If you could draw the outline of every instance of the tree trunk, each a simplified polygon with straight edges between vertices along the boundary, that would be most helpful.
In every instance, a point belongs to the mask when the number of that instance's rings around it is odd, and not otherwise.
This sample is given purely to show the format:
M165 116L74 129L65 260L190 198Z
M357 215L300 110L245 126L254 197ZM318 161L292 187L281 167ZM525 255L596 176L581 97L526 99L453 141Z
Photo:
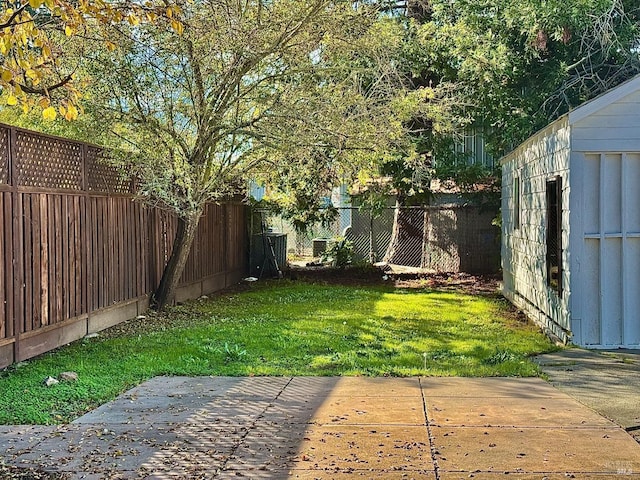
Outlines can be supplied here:
M399 194L396 198L396 201L394 213L394 217L392 227L392 232L390 241L383 259L384 262L390 264L395 255L395 252L398 247L399 239L399 217L402 206L401 196Z
M377 263L377 257L378 255L376 251L375 239L374 226L374 218L373 213L371 210L369 213L370 217L369 234L369 260L371 264Z
M202 213L200 209L185 218L179 217L178 224L171 255L166 265L159 285L153 296L151 303L152 308L159 311L163 310L169 302L173 300L179 281L184 269L197 229Z
M424 227L423 229L422 252L421 259L420 268L427 268L431 264L430 259L430 247L429 243L431 226L430 219L430 212L428 208L424 208L423 217L423 223Z
M405 199L403 195L399 194L396 199L396 205L391 239L384 257L384 263L414 267L420 267L422 263L424 231L425 226L423 213L421 209L409 208L405 207Z

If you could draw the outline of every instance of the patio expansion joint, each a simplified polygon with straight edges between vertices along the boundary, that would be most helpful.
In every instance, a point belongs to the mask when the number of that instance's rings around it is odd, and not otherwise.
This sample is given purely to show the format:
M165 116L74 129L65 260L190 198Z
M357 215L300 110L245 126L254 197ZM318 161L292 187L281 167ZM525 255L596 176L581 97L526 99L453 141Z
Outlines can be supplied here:
M249 434L256 426L259 421L263 418L265 413L272 405L274 401L278 399L293 380L293 377L290 377L286 384L284 385L262 411L251 423L237 442L235 442L230 452L220 466L218 472L213 476L217 476L217 473L222 472L225 471L230 459L235 455L241 445Z
M440 472L437 459L437 454L438 454L435 443L435 438L431 429L431 423L429 419L428 414L425 395L425 390L422 385L422 380L420 377L418 381L421 387L420 390L422 399L422 403L425 421L425 426L427 431L427 435L429 440L431 459L433 465L435 480L440 480Z

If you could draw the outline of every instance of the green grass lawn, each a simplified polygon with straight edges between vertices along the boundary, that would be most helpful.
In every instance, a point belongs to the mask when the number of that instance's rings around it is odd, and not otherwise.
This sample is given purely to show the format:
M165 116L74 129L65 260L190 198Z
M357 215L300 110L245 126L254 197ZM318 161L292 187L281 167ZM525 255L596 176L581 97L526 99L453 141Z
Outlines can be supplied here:
M417 375L440 376L535 376L540 371L529 359L530 355L553 350L554 346L534 327L519 320L505 300L495 297L416 289L395 289L390 286L362 287L281 281L250 285L246 291L226 294L176 307L161 315L150 316L146 321L129 322L98 337L84 340L0 372L0 424L48 424L66 422L114 397L144 380L157 375L333 375L404 376ZM47 375L56 376L65 371L77 371L80 381L47 387L41 383Z

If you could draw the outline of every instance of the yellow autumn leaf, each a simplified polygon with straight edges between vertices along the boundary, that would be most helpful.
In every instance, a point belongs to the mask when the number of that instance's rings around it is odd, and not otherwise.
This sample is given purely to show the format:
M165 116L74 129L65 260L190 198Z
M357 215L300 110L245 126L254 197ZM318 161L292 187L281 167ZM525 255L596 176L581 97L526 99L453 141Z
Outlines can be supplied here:
M7 83L11 81L13 77L13 75L11 71L6 69L2 69L0 76L3 82L7 82Z
M182 23L178 21L174 20L172 20L171 25L173 30L177 32L181 36L184 30L184 27Z
M44 0L29 0L29 5L30 3L31 8L36 9L40 7L44 2Z
M50 121L55 120L56 116L57 118L57 113L54 107L51 106L43 110L42 115L45 120Z
M132 26L137 26L140 22L140 21L139 17L133 14L129 14L127 17L127 19L128 23Z
M7 102L7 105L12 106L13 106L17 105L18 101L18 99L13 95L9 95L6 102Z
M31 69L27 69L29 70L26 70L25 75L32 80L38 78L39 75L38 74L35 70Z
M166 14L168 18L172 18L173 16L173 11L171 7L167 7L166 12Z
M67 110L62 104L58 109L59 111L62 116L66 116Z
M67 25L66 27L65 25L65 33L67 36L71 36L73 33L73 28L71 26Z
M69 121L76 120L78 116L78 111L75 107L74 105L69 105L66 112L65 117L66 120Z

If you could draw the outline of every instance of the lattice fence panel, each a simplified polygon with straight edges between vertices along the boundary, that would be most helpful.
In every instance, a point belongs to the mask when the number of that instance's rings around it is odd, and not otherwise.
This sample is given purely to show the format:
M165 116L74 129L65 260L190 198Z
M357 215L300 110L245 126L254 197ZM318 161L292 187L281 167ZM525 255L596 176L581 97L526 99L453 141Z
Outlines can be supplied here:
M132 193L132 187L131 182L127 180L115 166L109 164L106 156L104 150L94 147L87 147L87 151L86 155L88 174L88 190L94 192L123 193Z
M9 128L0 128L0 184L7 184L9 180Z
M16 135L16 152L17 174L16 185L78 191L82 189L82 144L30 133L18 131Z

